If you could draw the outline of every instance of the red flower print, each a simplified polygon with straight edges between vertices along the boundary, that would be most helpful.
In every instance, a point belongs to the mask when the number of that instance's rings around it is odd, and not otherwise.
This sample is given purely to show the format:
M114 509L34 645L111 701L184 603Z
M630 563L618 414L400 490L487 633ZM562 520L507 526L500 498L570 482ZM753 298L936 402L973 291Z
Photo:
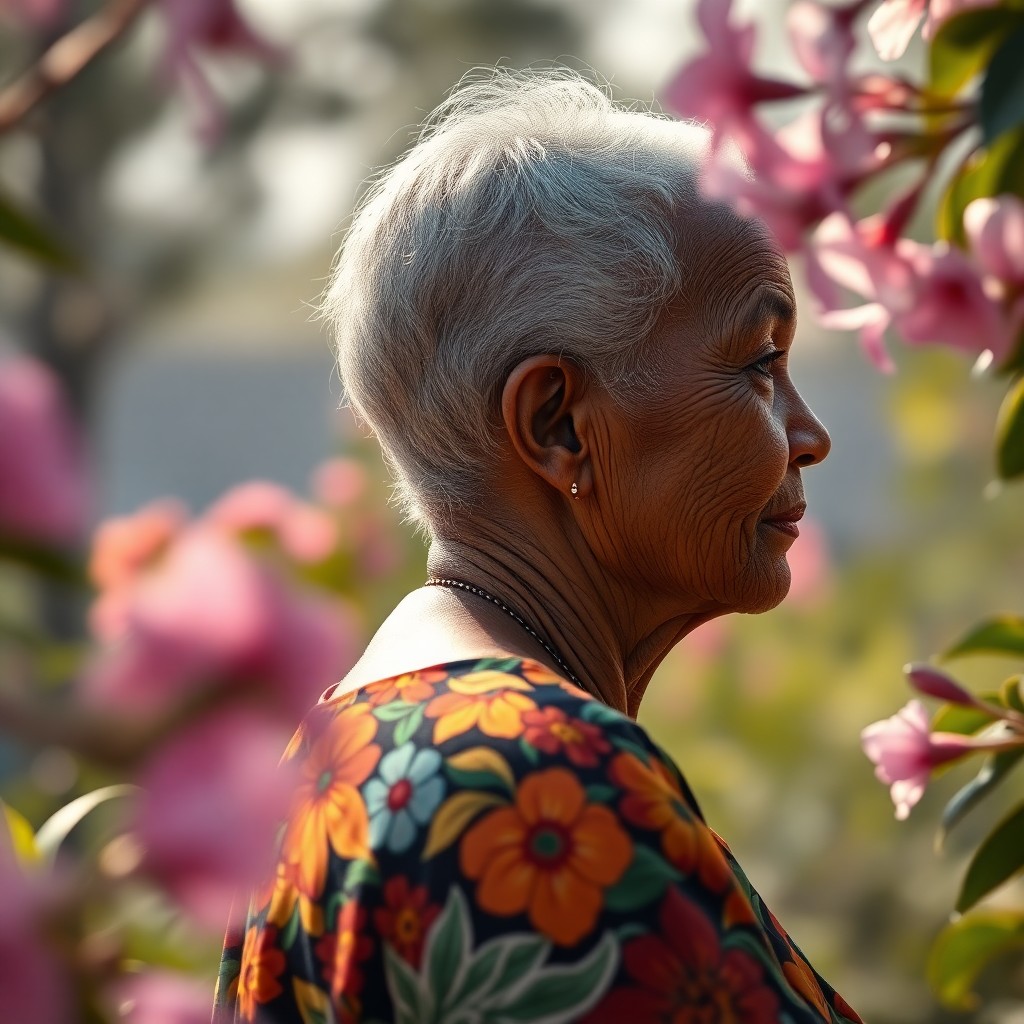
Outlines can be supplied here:
M725 890L734 880L729 864L711 832L689 807L671 772L659 759L653 759L648 766L632 753L621 753L613 760L610 772L612 780L626 791L620 803L620 811L624 818L635 825L659 831L665 856L672 864L688 874L696 872L702 882L717 893Z
M766 980L762 966L750 954L738 949L723 950L714 926L701 909L670 888L660 908L660 933L641 936L625 944L622 963L635 985L614 989L585 1019L587 1024L620 1024L624 1021L641 1021L654 1024L778 1024L779 999Z
M373 943L366 929L366 908L355 900L351 900L342 907L333 930L326 934L315 946L316 957L323 963L323 979L329 984L332 1000L336 1003L343 997L350 1002L363 990L364 978L360 965L373 953Z
M283 992L279 979L286 966L285 954L276 946L277 929L273 927L260 928L253 926L247 932L241 956L240 972L237 984L237 999L242 1018L248 1021L255 1020L258 1005L270 1002Z
M523 716L524 738L527 743L548 755L554 755L563 752L574 765L581 767L595 767L598 763L600 754L606 753L611 749L600 728L594 725L569 716L562 709L555 707L546 707L526 712Z
M374 924L381 937L388 941L402 957L414 967L419 968L424 939L440 908L430 903L426 886L411 887L406 876L398 876L388 880L383 892L385 907L374 911Z

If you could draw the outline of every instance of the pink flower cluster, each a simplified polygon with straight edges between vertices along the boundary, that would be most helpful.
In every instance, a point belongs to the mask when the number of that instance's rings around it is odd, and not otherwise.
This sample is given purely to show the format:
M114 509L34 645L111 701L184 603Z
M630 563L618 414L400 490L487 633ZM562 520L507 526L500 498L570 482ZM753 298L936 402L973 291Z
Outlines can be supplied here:
M896 715L868 726L860 733L864 752L875 765L875 777L888 786L898 819L904 820L923 795L932 772L942 765L974 753L999 751L1024 746L1024 717L1011 710L980 700L943 672L926 665L910 665L906 670L909 682L920 693L953 704L975 708L997 724L997 728L975 735L931 731L931 718L920 700L909 701Z
M71 545L84 534L89 502L89 493L84 456L72 416L63 399L58 381L42 363L22 355L0 355L0 481L0 534L8 540L60 546Z
M141 869L157 880L200 922L216 928L227 918L233 892L262 877L273 831L284 813L294 783L277 762L302 715L352 661L358 627L353 610L338 596L302 582L301 568L329 559L339 544L338 519L274 484L259 481L240 485L193 522L175 502L157 502L128 517L106 521L97 532L90 568L99 591L90 619L101 649L83 679L82 700L92 709L119 716L127 729L153 729L184 716L184 724L144 753L136 778L143 790L131 828L142 850Z
M1021 204L1013 195L978 201L965 216L969 252L939 242L931 245L901 237L937 158L973 121L954 112L930 125L920 115L930 110L935 98L903 77L852 70L856 22L868 4L861 0L834 7L806 0L792 2L786 17L790 40L806 82L802 84L763 77L752 68L755 26L734 21L731 0L699 0L696 12L708 46L676 75L664 94L667 105L680 115L709 123L714 137L704 168L704 189L709 196L730 202L741 214L760 217L789 251L805 253L809 283L824 327L858 331L866 354L884 371L894 368L883 341L890 326L909 344L947 344L975 353L989 351L997 362L1010 356L1024 321L1024 239L1021 233ZM885 0L868 21L868 31L883 56L900 54L926 13L928 34L942 21L979 0ZM911 160L924 161L921 178L881 214L857 220L850 201L860 187L884 171ZM800 97L818 97L819 104L774 131L757 115L759 105ZM847 306L847 292L857 293L863 304ZM738 161L733 147L738 147L746 162Z

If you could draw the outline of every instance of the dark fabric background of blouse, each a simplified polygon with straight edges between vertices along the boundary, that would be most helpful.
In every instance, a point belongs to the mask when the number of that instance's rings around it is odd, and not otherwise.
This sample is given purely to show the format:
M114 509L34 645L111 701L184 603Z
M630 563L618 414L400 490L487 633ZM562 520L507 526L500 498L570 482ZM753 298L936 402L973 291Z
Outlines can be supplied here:
M372 684L335 699L328 693L306 719L288 750L301 779L281 840L276 877L252 897L244 930L226 939L216 1001L222 1019L272 1022L396 1024L555 1024L580 1020L589 1024L797 1024L859 1022L858 1016L811 967L761 900L723 842L708 827L681 773L640 727L532 661L511 660L451 663Z

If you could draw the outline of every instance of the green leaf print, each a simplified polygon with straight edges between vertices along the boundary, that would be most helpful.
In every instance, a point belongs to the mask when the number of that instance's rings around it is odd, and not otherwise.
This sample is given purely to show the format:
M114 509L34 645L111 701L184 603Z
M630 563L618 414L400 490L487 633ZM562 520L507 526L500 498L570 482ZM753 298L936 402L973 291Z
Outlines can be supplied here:
M498 1019L509 1024L568 1024L592 1007L605 994L617 968L619 945L613 933L605 933L596 948L576 964L545 966L552 944L534 935L502 936L488 941L475 950L469 909L462 891L453 889L427 940L422 972L418 974L389 946L385 946L385 970L398 1024L481 1024Z
M373 716L382 721L391 722L400 720L420 709L421 705L403 701L395 701L373 709Z
M658 899L670 883L680 880L682 876L660 855L646 846L636 845L632 862L620 880L605 892L605 905L607 909L620 912L632 911Z
M426 1024L434 1018L433 1000L422 985L420 977L389 945L384 945L386 982L395 1013L395 1024Z
M394 732L394 744L399 745L406 743L415 733L422 723L426 705L420 704L415 707L413 711L401 719Z
M619 946L613 934L605 933L597 947L585 958L572 965L542 968L527 976L523 985L518 986L514 998L499 998L500 1002L492 1005L499 1009L501 1020L526 1024L559 1024L578 1019L602 997L611 981L617 966Z
M460 890L453 889L444 911L429 933L424 954L424 960L430 988L439 1002L444 1002L453 989L472 943L472 931L465 899Z

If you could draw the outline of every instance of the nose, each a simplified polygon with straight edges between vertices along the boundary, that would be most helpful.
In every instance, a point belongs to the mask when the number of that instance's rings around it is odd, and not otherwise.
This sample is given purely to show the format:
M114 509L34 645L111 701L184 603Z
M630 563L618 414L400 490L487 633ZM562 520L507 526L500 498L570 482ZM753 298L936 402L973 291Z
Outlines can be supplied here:
M790 450L790 464L803 468L822 462L829 454L831 447L831 439L827 430L800 395L794 390L794 404L788 420L788 434Z

